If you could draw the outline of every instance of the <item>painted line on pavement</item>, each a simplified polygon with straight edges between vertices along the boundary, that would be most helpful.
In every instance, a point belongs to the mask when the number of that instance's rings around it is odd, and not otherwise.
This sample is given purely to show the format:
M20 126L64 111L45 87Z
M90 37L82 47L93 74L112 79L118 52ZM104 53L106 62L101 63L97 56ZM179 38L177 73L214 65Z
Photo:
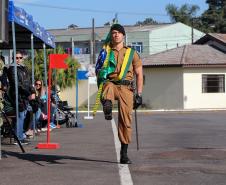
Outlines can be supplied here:
M113 118L111 121L111 122L114 138L116 152L118 164L119 172L120 179L121 185L133 185L133 181L132 180L129 168L127 164L122 164L118 163L120 162L120 150L121 146L120 142L118 138L118 132L115 121L114 120Z

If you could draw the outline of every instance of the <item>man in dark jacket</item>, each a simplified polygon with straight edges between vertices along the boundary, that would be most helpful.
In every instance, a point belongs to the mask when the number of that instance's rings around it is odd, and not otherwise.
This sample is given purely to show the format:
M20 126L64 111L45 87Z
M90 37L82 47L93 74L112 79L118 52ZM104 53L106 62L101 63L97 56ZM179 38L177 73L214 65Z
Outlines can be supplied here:
M30 100L34 100L35 98L35 91L32 85L29 73L27 68L23 63L24 56L22 52L17 50L16 55L17 68L18 88L18 98L19 114L19 118L17 126L18 126L17 131L17 135L19 139L23 144L25 137L23 128L24 126L24 122L27 111L28 104ZM16 109L16 103L15 105L16 100L15 81L15 75L14 77L15 71L14 66L13 64L9 66L8 70L9 90L9 95L13 101L15 109Z

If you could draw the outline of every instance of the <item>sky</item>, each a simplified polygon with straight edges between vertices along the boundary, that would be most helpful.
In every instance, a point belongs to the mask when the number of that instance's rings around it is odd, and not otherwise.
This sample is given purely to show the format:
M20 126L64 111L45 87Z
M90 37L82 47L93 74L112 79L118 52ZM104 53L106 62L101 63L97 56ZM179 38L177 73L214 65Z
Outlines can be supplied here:
M74 24L82 28L88 27L92 27L92 19L94 19L95 25L97 27L102 26L106 23L112 20L115 17L116 13L120 24L125 25L133 25L139 21L143 21L147 18L152 18L159 22L170 22L169 16L167 14L165 10L166 5L170 3L175 5L178 7L186 3L192 5L198 5L200 9L197 15L199 15L205 11L208 7L205 0L135 0L112 0L114 1L106 0L41 0L14 0L14 5L24 9L27 13L33 16L33 20L46 29L67 28L69 25Z

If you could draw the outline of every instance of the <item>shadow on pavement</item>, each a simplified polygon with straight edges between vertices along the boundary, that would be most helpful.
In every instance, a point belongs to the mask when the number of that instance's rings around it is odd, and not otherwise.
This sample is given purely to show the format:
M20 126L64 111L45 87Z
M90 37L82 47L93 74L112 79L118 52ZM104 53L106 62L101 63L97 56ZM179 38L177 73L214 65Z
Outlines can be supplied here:
M67 159L72 160L83 161L96 162L105 163L118 164L118 162L103 160L90 159L81 157L76 157L60 155L54 155L36 154L30 154L26 153L24 154L10 151L2 150L2 154L6 159L8 155L9 156L12 156L23 160L30 161L41 166L46 166L38 162L47 162L50 164L65 164L62 162L59 161L61 160Z

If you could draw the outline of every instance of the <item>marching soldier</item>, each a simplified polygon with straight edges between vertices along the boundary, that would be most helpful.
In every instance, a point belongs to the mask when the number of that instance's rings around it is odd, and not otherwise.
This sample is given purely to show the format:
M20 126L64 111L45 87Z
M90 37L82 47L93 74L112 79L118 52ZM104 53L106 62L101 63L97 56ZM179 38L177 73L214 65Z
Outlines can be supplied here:
M124 27L119 24L114 24L111 28L108 36L108 40L105 44L98 58L96 66L96 71L99 90L101 89L101 95L100 99L103 106L103 110L106 120L112 120L112 108L116 99L118 102L118 136L121 143L120 160L120 164L131 164L131 161L128 157L127 153L128 145L131 141L132 131L132 110L138 108L142 103L143 76L142 66L142 62L139 56L135 50L125 45L124 41L126 33L125 32ZM136 94L134 95L133 83L136 76Z

